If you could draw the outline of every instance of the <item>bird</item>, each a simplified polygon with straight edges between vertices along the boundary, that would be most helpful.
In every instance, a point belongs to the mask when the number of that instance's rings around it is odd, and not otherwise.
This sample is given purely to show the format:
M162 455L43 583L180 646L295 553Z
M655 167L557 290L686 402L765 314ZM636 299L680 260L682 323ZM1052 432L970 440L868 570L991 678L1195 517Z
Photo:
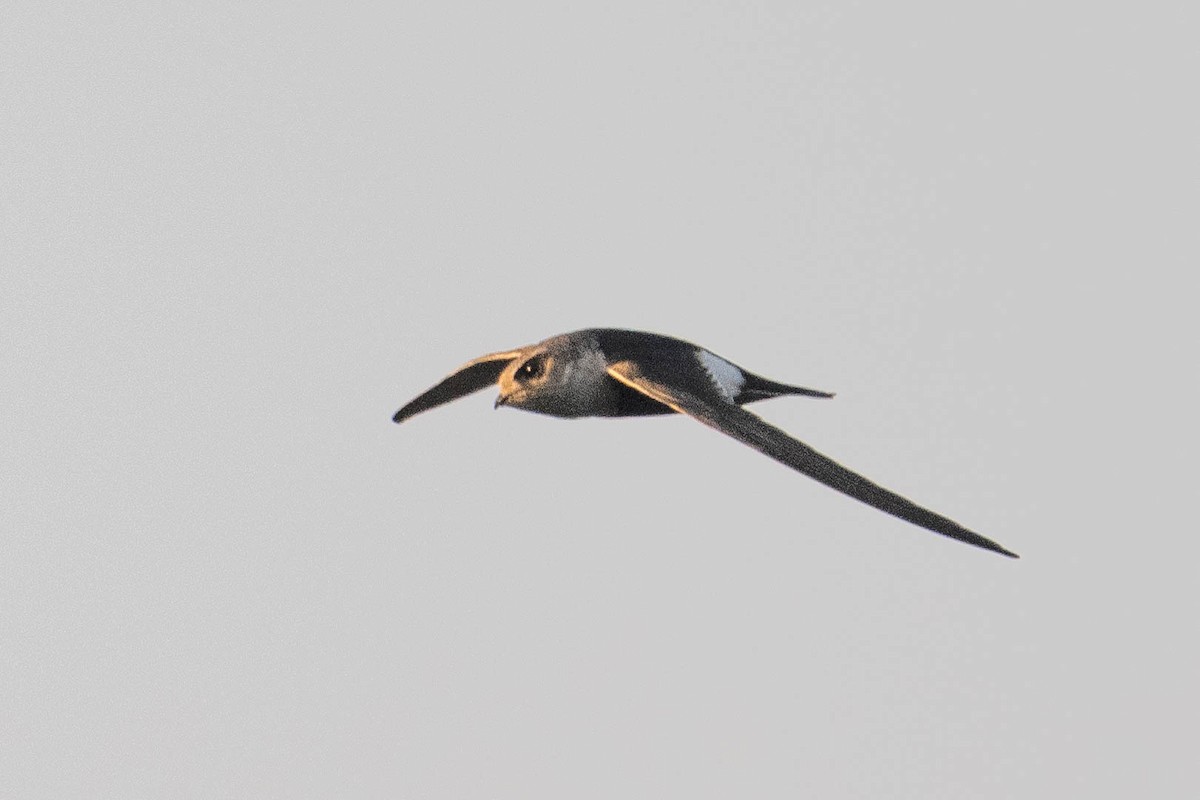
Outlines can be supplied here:
M392 418L397 425L418 414L496 384L500 390L493 408L508 407L563 418L644 416L677 413L686 415L833 489L905 521L956 540L1017 559L1017 554L948 518L923 507L845 467L744 408L745 404L788 395L831 399L833 393L768 380L704 348L678 338L650 332L610 328L589 328L555 336L531 345L474 358L399 409Z

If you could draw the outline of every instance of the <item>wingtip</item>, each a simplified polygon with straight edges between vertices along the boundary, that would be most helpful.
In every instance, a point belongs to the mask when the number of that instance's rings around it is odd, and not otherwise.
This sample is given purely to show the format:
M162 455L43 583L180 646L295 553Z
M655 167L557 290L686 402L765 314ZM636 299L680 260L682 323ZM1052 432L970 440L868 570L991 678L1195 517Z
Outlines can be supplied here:
M1016 553L1011 551L996 543L989 540L989 542L986 548L1004 556L1014 559L1020 559L1020 556Z
M392 420L394 423L399 424L404 421L407 417L404 413L404 409L400 409L393 415Z

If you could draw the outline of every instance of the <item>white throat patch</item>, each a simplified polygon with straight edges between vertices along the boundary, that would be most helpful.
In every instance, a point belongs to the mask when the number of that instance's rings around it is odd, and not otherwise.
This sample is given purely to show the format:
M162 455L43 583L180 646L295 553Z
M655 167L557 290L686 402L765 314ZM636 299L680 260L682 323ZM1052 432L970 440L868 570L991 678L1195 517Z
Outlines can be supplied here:
M705 370L715 386L723 397L732 402L745 383L745 377L739 368L708 351L699 348L696 352L696 357Z

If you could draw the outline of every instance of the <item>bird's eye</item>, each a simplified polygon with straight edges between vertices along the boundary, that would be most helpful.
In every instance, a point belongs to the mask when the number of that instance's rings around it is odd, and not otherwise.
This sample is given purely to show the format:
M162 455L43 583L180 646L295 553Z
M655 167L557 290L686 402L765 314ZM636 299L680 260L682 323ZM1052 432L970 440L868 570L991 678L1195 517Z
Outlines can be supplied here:
M536 378L542 374L543 370L543 360L540 358L531 358L520 366L515 373L518 380L526 380Z

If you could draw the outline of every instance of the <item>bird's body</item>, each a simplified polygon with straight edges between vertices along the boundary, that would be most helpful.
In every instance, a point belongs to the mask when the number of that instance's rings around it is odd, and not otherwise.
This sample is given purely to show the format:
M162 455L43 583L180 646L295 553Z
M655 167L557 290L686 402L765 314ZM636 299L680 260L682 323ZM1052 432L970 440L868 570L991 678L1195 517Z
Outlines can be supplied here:
M944 517L931 512L845 468L741 407L747 403L788 394L830 398L833 394L768 380L689 342L659 334L616 329L587 329L552 337L534 345L487 355L469 362L399 410L392 419L399 423L418 413L497 383L501 392L494 403L563 418L638 416L679 412L686 414L829 486L888 513L941 534L1012 557L1016 554Z
M501 372L498 379L501 394L498 403L558 417L599 416L637 416L676 413L674 409L617 379L609 371L612 364L625 361L640 363L655 361L679 366L677 377L689 383L699 378L703 385L692 387L703 391L715 389L722 398L740 404L791 393L829 398L828 393L768 381L704 349L682 340L658 334L612 329L589 329L547 339L536 346L550 371L546 380L532 381L514 369Z

